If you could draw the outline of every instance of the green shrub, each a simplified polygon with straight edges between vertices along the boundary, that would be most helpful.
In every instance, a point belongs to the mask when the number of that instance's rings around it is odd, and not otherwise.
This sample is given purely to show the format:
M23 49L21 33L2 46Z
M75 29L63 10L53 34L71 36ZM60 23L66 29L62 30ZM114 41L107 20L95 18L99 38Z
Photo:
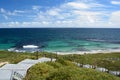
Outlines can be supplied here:
M94 70L90 69L86 69L73 67L67 66L69 67L64 67L60 68L55 72L51 74L50 75L46 80L120 80L120 78L115 77L109 74L105 73L98 72Z
M62 59L57 59L59 60L55 61L63 65L64 66L77 66L74 64L70 61Z
M49 62L45 63L47 64L54 67L55 69L58 68L62 67L62 64L57 62Z
M28 70L28 73L25 79L26 80L46 80L46 77L48 77L50 73L54 71L55 70L52 66L48 65L45 63L39 63L35 65Z
M57 62L51 62L43 63L39 63L35 65L29 69L26 77L25 80L120 80L120 78L109 74L107 73L100 72L93 69L78 68L78 67L70 65L68 66L67 64L66 67L63 63L63 66L59 61ZM61 61L60 59L60 62L64 62L64 60ZM67 63L66 60L65 63Z

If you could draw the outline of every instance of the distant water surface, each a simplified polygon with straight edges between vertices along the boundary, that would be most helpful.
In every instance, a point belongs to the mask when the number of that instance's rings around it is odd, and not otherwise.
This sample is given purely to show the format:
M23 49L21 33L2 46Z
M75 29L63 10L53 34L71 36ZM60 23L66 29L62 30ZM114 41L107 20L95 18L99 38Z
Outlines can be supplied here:
M55 52L55 51L64 52L84 51L88 51L103 50L120 50L120 29L106 29L86 28L16 28L12 29L0 29L0 49L2 50L6 50L10 48L22 48L23 45L35 45L39 46L46 51L50 51Z

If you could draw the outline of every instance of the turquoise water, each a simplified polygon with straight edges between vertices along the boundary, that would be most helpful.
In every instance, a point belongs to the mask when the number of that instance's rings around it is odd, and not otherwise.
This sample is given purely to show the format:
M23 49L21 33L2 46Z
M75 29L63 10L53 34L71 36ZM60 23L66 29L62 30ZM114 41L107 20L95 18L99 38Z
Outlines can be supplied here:
M6 50L10 48L22 49L22 46L25 45L36 45L40 47L38 48L45 50L45 51L54 52L68 52L85 51L89 51L106 50L119 50L120 52L120 29L93 29L95 28L90 29L78 28L79 29L73 28L68 28L70 29L63 28L57 29L59 28L50 28L52 29L46 28L25 28L23 29L0 29L0 50Z
M0 44L0 50L5 50L10 48L14 46L14 44Z
M114 44L110 43L98 42L88 41L76 40L72 40L70 41L52 41L48 42L48 46L45 48L44 49L45 51L58 52L56 51L61 52L71 52L80 51L84 51L99 50L105 50L116 49L120 49L120 44Z

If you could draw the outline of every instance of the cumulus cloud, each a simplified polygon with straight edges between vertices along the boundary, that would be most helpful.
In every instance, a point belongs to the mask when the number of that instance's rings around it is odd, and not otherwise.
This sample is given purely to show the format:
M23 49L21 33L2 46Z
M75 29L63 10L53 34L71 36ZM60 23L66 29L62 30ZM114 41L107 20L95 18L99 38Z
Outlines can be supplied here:
M2 14L7 15L16 15L16 12L12 12L8 11L3 8L1 8L0 11Z
M62 4L58 6L52 7L49 8L43 11L42 11L40 6L32 6L31 10L29 10L29 12L22 10L15 10L12 12L6 10L2 8L0 10L1 13L6 13L7 15L18 14L26 13L28 17L29 16L34 16L31 21L26 21L20 22L14 21L16 22L8 22L7 24L3 23L1 24L5 26L6 25L10 27L16 27L14 26L23 27L111 27L116 25L116 26L120 25L119 23L120 19L120 15L119 17L120 11L112 11L106 10L109 8L106 5L95 2L97 1L91 0L75 0L70 2L69 1ZM118 2L113 1L112 4L118 4ZM34 11L34 14L30 14L28 13L33 13ZM3 16L6 18L7 20L7 16Z
M111 1L111 4L118 5L120 5L120 1Z
M91 10L95 9L99 7L103 7L101 8L105 7L104 5L96 3L87 3L75 1L73 2L68 2L63 4L58 7L54 8L51 8L51 9L44 12L40 12L39 15L38 13L35 19L37 21L46 21L51 23L48 23L50 27L51 26L55 26L53 25L57 26L61 25L61 27L72 27L76 26L76 27L80 26L78 27L89 26L87 27L97 25L97 24L102 22L106 23L103 20L103 16L107 15L106 14L106 12L102 11L93 11ZM70 25L67 24L69 23Z
M88 9L89 7L87 4L83 3L71 2L70 2L66 4L67 6L72 7L76 9Z
M35 5L31 7L33 8L31 9L38 11L40 10L41 6L37 6Z
M1 8L0 10L0 14L1 13L7 16L19 16L19 14L26 13L29 11L21 10L16 10L10 11L6 10L3 8Z
M74 13L79 15L81 20L85 20L83 21L89 23L94 23L100 21L101 20L101 16L104 14L102 12L98 12L86 11L74 11Z
M1 8L0 11L2 13L6 13L5 9Z
M4 15L3 16L7 21L9 19L8 16Z
M0 15L4 17L5 20L12 20L13 17L25 16L26 15L22 15L24 14L28 13L27 14L31 11L21 10L16 10L10 11L3 8L0 8ZM29 15L28 14L28 16L29 16ZM24 17L24 18L25 18L26 17ZM14 21L15 21L15 20L14 19Z
M110 17L110 22L109 20L110 24L111 25L112 25L116 27L117 25L117 27L120 26L120 21L119 23L120 19L120 11L116 11L112 13Z
M55 10L50 10L46 12L49 14L47 15L55 16L59 15L59 12Z
M25 13L27 11L21 10L15 10L12 12L17 13Z

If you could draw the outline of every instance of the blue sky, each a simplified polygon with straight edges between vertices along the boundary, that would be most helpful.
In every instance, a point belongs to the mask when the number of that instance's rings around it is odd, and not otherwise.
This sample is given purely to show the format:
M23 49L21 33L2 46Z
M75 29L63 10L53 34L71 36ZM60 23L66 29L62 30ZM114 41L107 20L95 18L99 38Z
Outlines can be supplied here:
M15 28L34 27L57 27L55 28L64 27L74 27L91 28L116 28L120 28L120 0L0 0L0 28Z

